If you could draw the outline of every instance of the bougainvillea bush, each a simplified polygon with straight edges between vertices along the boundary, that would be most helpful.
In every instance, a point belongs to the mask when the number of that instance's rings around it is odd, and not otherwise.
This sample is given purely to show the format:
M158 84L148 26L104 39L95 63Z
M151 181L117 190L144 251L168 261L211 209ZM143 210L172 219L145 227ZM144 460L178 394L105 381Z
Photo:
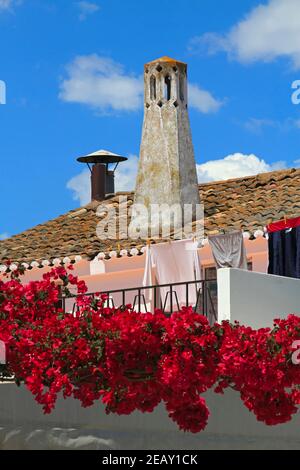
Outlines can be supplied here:
M293 363L294 341L300 340L300 317L290 316L285 320L275 320L274 329L255 330L236 324L232 325L227 322L210 326L205 317L194 313L191 309L184 309L168 318L158 311L153 314L142 314L134 312L130 306L120 309L106 308L105 296L98 295L94 298L87 296L85 284L63 268L57 268L44 275L42 281L21 285L18 270L11 277L0 282L0 340L6 344L7 372L12 375L18 385L24 383L47 414L54 409L58 395L79 399L83 407L88 407L100 401L106 406L106 413L129 414L136 410L143 412L152 412L159 403L164 403L170 417L182 430L197 433L206 428L209 412L203 395L209 388L220 394L228 387L236 391L247 408L256 415L257 419L269 425L288 422L297 411L300 400L300 366ZM71 285L79 293L76 314L64 313L59 302L62 293L67 296Z

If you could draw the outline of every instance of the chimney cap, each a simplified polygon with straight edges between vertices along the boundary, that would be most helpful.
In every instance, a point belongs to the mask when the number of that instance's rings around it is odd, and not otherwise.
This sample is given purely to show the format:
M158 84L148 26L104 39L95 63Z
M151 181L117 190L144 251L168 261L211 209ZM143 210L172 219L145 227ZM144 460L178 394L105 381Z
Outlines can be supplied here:
M187 66L187 64L181 61L171 58L167 56L164 56L149 62L144 65L146 66L158 63L173 64L175 64Z
M105 164L120 163L128 160L128 158L113 153L105 150L100 150L82 157L80 157L76 160L81 163L94 164L100 163Z

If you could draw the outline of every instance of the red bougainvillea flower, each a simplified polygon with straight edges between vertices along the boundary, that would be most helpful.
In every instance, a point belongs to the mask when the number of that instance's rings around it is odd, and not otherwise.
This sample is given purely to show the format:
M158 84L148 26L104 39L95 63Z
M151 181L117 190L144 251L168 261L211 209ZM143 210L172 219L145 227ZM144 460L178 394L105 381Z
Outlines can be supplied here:
M14 271L11 277L0 281L0 341L5 342L7 357L7 373L14 377L17 384L25 384L47 414L54 409L58 396L77 398L85 408L91 406L101 399L108 413L129 414L135 411L152 412L159 403L163 402L171 419L184 431L196 433L205 429L210 414L202 394L211 389L221 394L229 387L239 393L244 405L268 426L288 422L297 411L300 403L300 366L294 363L292 359L295 352L295 342L300 340L300 317L290 316L284 320L276 320L273 329L254 329L237 324L232 325L226 322L210 326L206 318L186 308L167 319L160 310L152 314L135 313L130 306L121 309L107 308L107 295L87 296L87 286L68 270L59 267L44 275L42 280L23 285L20 281L21 270ZM74 314L65 313L61 308L61 295L68 296L71 291L78 294Z

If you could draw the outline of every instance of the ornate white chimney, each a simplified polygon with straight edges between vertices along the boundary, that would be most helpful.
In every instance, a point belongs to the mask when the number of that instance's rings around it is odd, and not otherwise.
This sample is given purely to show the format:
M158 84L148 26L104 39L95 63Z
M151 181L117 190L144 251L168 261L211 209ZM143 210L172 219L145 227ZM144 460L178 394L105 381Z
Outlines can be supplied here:
M142 204L148 207L152 204L178 204L182 207L186 204L199 204L200 202L195 161L188 112L187 79L187 65L183 63L168 57L163 57L145 65L144 79L145 83L145 109L143 131L135 196L135 204Z

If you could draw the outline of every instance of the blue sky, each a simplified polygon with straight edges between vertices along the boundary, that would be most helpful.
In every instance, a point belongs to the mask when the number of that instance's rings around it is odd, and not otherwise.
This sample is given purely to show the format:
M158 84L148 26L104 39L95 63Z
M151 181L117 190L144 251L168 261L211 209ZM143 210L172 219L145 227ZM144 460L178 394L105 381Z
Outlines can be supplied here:
M244 0L240 2L233 0L153 0L149 2L134 0L93 0L84 2L69 0L52 1L48 0L0 0L0 80L5 81L7 88L6 105L0 105L0 154L1 164L0 237L17 233L78 206L86 200L87 176L76 161L76 157L103 148L128 156L130 160L118 176L119 189L134 189L134 178L140 142L143 115L141 78L144 63L166 54L189 64L190 114L199 179L205 181L300 165L300 107L291 103L292 82L300 78L300 8L299 0Z

